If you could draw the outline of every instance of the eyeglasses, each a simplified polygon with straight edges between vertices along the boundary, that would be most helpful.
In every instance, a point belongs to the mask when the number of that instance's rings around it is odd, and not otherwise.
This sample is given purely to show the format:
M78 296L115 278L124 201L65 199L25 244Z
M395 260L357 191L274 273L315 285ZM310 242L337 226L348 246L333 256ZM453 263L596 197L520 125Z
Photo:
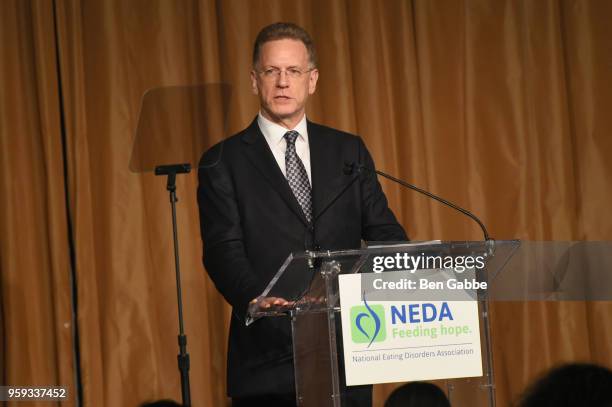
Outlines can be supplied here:
M307 70L301 70L295 67L290 67L285 69L281 69L276 67L270 67L260 71L255 71L261 75L264 80L273 80L279 78L282 72L285 72L286 77L291 79L295 79L299 78L304 74L312 71L316 68L312 68Z

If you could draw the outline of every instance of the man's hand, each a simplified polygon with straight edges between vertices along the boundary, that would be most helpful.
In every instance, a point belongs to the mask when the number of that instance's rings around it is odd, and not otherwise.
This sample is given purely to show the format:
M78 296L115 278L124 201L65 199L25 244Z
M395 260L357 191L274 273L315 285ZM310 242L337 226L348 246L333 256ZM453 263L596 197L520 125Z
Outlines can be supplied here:
M286 308L290 307L294 305L294 301L288 301L281 297L259 297L252 300L249 304L257 304L260 309L268 309L272 307Z

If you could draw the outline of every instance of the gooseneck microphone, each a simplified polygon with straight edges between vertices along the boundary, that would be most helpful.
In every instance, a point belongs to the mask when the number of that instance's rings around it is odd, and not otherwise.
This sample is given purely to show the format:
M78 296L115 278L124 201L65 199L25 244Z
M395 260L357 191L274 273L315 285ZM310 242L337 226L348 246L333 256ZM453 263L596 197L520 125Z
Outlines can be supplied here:
M490 241L491 239L485 226L481 220L471 212L453 203L430 192L381 171L369 168L361 164L353 162L345 162L344 174L352 174L355 170L359 173L365 171L377 174L394 182L405 187L420 193L439 202L460 212L474 220L480 227L483 233L485 241Z

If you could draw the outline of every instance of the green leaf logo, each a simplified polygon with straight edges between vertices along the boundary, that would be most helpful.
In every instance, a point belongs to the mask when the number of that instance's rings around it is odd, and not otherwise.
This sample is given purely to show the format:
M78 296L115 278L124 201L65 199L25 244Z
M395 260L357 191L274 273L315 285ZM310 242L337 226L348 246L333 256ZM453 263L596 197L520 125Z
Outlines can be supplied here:
M351 307L350 311L351 329L351 336L354 343L368 343L369 348L373 342L383 342L386 338L385 315L383 305L369 305L364 296L364 305Z

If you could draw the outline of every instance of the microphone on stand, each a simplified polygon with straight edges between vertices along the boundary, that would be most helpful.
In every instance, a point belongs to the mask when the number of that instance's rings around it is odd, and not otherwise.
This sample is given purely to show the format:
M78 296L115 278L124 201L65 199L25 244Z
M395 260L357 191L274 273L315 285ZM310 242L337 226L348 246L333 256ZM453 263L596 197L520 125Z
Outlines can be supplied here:
M485 242L489 243L493 241L490 237L485 226L481 220L471 212L453 203L430 192L381 171L369 168L359 163L353 162L345 162L344 173L349 175L356 171L361 174L364 171L377 174L407 188L411 189L439 202L458 211L474 220L480 227L483 233Z

